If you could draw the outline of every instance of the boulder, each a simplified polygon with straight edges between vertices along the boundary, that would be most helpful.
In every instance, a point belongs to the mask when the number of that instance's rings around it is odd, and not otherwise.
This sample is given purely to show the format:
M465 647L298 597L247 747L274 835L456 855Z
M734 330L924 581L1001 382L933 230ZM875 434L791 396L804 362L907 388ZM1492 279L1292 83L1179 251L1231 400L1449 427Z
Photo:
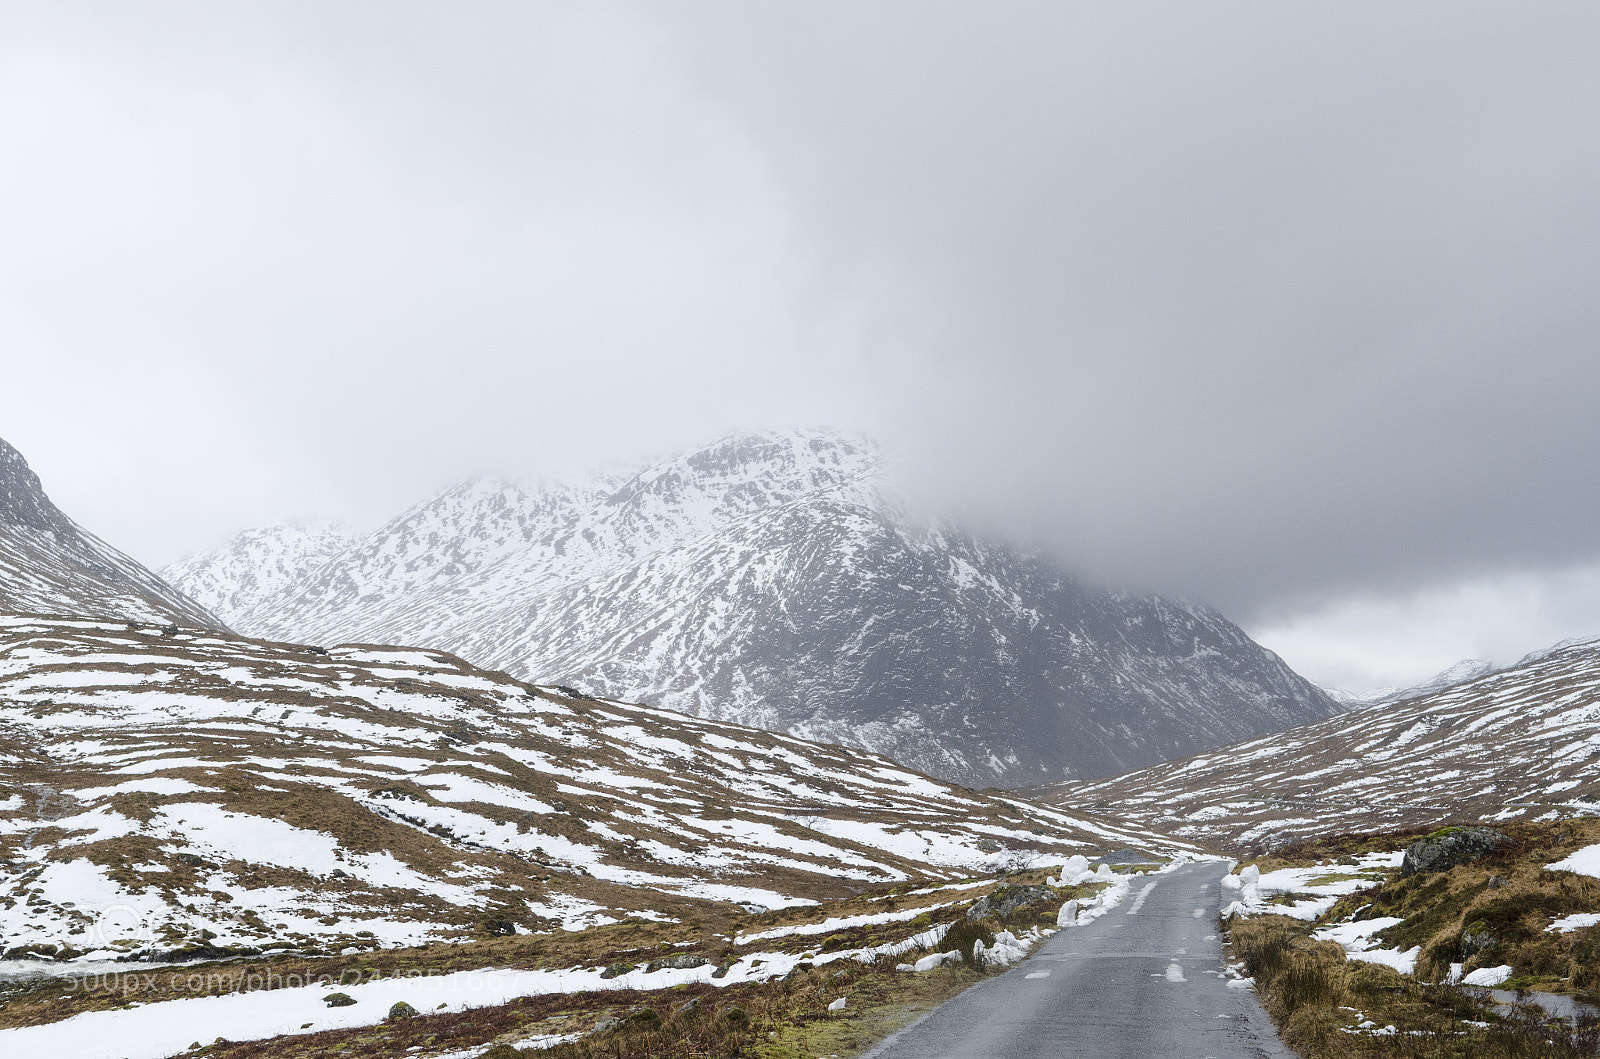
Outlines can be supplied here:
M489 915L480 920L478 925L481 932L490 937L498 937L513 936L518 932L515 923L508 917L501 915Z
M390 1021L397 1021L411 1018L418 1014L417 1009L406 1001L399 1001L392 1005L386 1018Z
M1401 870L1402 876L1445 871L1456 866L1477 860L1509 840L1508 836L1496 830L1480 827L1445 828L1414 843L1405 850Z
M650 961L645 968L647 973L663 969L691 969L706 965L711 962L703 956L694 954L681 954Z
M1481 920L1466 928L1460 938L1458 948L1461 956L1465 959L1470 959L1496 946L1500 942Z
M355 999L342 992L335 992L321 998L328 1008L351 1006L357 1003Z
M609 966L600 974L600 978L605 979L610 979L630 973L636 969L636 964L621 962L616 962Z
M1054 900L1054 894L1050 889L1040 886L1002 886L974 903L965 916L969 920L988 918L1002 919L1029 905Z

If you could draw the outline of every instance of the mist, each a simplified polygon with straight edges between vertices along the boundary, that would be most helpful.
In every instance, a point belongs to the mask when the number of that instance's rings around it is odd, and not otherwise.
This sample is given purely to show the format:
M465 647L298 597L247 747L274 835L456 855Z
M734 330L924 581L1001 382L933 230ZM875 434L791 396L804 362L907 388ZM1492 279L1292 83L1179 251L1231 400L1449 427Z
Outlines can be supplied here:
M815 424L874 434L900 454L911 492L940 509L1049 551L1085 578L1210 601L1316 678L1362 684L1420 679L1465 653L1519 654L1543 635L1600 634L1600 603L1580 573L1600 562L1600 494L1587 486L1600 428L1590 410L1600 385L1600 14L1590 5L1350 4L1333 11L1255 6L893 3L816 8L714 4L286 4L10 5L0 15L0 425L75 519L153 566L214 544L241 526L297 516L375 523L448 483L476 473L556 479L689 446L728 429ZM1509 598L1538 598L1549 619L1503 622ZM1353 623L1397 647L1387 652L1343 631Z

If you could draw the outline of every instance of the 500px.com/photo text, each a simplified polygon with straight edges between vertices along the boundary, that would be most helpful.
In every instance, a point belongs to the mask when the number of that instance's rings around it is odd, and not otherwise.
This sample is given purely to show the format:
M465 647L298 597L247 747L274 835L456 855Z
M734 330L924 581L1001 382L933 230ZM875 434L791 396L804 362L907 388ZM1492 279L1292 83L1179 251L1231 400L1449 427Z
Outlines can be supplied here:
M351 968L336 974L304 974L249 970L194 972L186 973L181 970L106 972L63 976L57 980L64 988L89 992L119 993L125 995L163 990L199 994L246 992L311 987L321 988L350 987L381 980L427 977L422 971L414 970L392 973ZM469 990L475 982L470 981L464 984Z

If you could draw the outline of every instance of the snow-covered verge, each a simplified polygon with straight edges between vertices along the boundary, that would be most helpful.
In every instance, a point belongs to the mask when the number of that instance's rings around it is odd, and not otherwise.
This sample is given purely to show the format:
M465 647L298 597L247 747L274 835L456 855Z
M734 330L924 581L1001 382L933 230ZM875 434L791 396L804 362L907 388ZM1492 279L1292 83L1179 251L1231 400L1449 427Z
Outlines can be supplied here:
M1379 1022L1348 1024L1342 1032L1381 1033L1383 1019L1402 1019L1399 1033L1483 1034L1486 1042L1497 1039L1499 1020L1522 1018L1505 1003L1492 1003L1482 990L1502 985L1550 1010L1588 1011L1572 998L1600 991L1600 969L1593 958L1600 940L1600 887L1589 880L1600 872L1600 820L1580 820L1507 825L1492 842L1446 844L1459 829L1445 828L1430 834L1340 836L1285 856L1389 847L1392 852L1301 861L1265 873L1249 865L1224 881L1239 896L1225 911L1232 919L1234 946L1275 982L1270 985L1294 1003L1359 1004L1330 1012L1328 1025L1351 1022L1346 1013L1363 1010ZM1277 981L1291 964L1299 969L1294 984ZM1439 985L1476 987L1466 993L1435 989ZM1482 1010L1463 1024L1462 1005ZM1387 967L1401 977L1362 968L1363 964ZM1315 942L1338 944L1342 960ZM1300 923L1262 917L1287 915Z
M1369 853L1302 867L1285 867L1263 873L1253 864L1223 878L1222 887L1239 895L1222 910L1222 917L1275 914L1318 923L1341 898L1381 883L1401 866L1403 851ZM1381 964L1407 974L1413 973L1420 946L1404 950L1377 946L1374 935L1403 921L1399 918L1379 916L1357 920L1352 916L1320 926L1311 936L1340 944L1348 959Z
M1281 914L1308 921L1315 920L1331 908L1339 898L1374 885L1400 865L1404 852L1382 852L1320 863L1309 867L1287 867L1263 873L1253 864L1223 878L1222 887L1240 895L1221 912L1224 918L1236 914Z
M1532 1040L1542 1047L1540 1054L1578 1057L1593 1054L1593 1042L1567 1016L1588 1011L1570 997L1534 992L1495 994L1487 986L1539 984L1540 962L1553 955L1547 944L1531 959L1529 949L1504 948L1495 934L1508 922L1503 913L1514 908L1518 915L1538 906L1526 884L1550 879L1533 857L1527 865L1516 865L1511 842L1501 856L1407 875L1392 870L1361 891L1342 895L1315 919L1275 916L1265 900L1236 901L1227 936L1235 973L1251 975L1240 982L1256 989L1287 1042L1303 1055L1389 1054L1391 1048L1417 1055L1516 1055ZM1279 886L1316 887L1313 871L1386 866L1380 857L1345 857L1261 874ZM1312 895L1286 891L1283 906L1306 912ZM1255 888L1249 868L1233 876L1233 887L1244 894ZM1342 836L1324 847L1369 849L1374 844ZM1494 958L1501 952L1516 952L1517 967ZM1350 1038L1396 1038L1394 1042L1356 1044ZM1442 962L1457 953L1470 954L1469 962ZM1524 831L1517 836L1523 842L1539 837ZM1513 1005L1511 1001L1531 1001L1538 1008Z

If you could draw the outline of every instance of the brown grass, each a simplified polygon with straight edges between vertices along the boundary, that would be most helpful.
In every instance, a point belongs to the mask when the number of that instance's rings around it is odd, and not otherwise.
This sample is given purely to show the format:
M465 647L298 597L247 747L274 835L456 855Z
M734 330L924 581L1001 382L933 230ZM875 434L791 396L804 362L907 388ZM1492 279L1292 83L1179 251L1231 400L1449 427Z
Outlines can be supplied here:
M1600 843L1600 820L1582 819L1540 823L1512 823L1499 828L1512 839L1481 859L1446 871L1403 877L1396 871L1379 884L1341 899L1324 919L1399 917L1403 922L1375 935L1382 946L1404 949L1422 946L1417 968L1419 977L1436 980L1446 977L1452 962L1465 964L1465 970L1509 964L1517 970L1511 986L1595 996L1600 990L1600 927L1561 934L1545 930L1556 919L1578 912L1600 912L1600 880L1565 872L1549 872L1544 867L1587 845ZM1377 835L1341 835L1284 848L1255 862L1265 871L1284 866L1302 867L1363 852L1402 848L1423 833L1410 831Z
M1310 938L1314 925L1275 915L1230 921L1232 952L1244 962L1286 1042L1311 1059L1354 1056L1461 1057L1529 1057L1594 1055L1600 1039L1597 1027L1549 1024L1534 1007L1501 1018L1487 1011L1486 992L1427 983L1444 978L1452 962L1467 968L1511 964L1518 974L1507 986L1573 993L1591 1000L1600 984L1600 927L1565 934L1546 931L1553 919L1576 912L1600 911L1600 880L1543 868L1578 848L1600 842L1600 820L1571 820L1502 827L1512 840L1482 859L1444 872L1403 877L1396 871L1379 884L1341 899L1323 919L1398 917L1403 921L1374 936L1383 947L1422 947L1416 978L1377 965L1346 960L1339 946ZM1371 851L1401 848L1423 832L1411 831L1378 835L1341 835L1286 847L1257 862L1265 870L1288 866L1303 867ZM1358 1010L1378 1028L1394 1025L1394 1036L1355 1031Z
M1552 1059L1594 1055L1600 1043L1600 1029L1590 1023L1572 1027L1549 1022L1532 1010L1517 1011L1503 1019L1484 1011L1482 991L1421 983L1376 964L1347 961L1338 945L1310 940L1311 925L1283 917L1268 916L1232 922L1229 941L1236 956L1242 959L1285 1042L1308 1059L1365 1059L1378 1056L1412 1059ZM1360 1030L1363 1016L1378 1031L1393 1025L1393 1035ZM1471 1024L1488 1021L1488 1027Z

